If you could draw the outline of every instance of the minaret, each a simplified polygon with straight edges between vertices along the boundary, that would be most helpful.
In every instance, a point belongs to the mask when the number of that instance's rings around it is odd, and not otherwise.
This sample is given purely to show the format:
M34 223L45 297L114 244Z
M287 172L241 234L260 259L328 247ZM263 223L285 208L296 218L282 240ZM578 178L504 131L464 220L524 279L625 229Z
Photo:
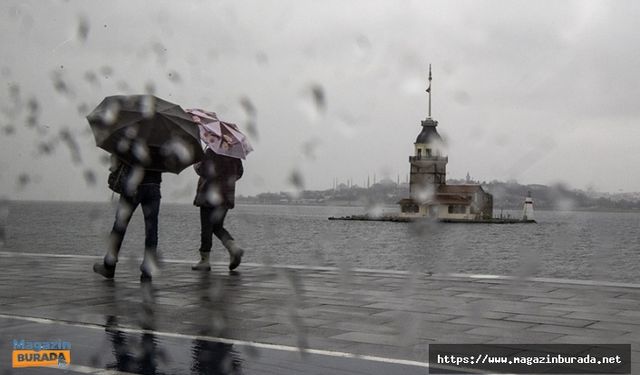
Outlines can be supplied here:
M431 114L432 73L430 64L429 69L429 85L426 91L428 94L428 117L421 122L422 130L417 137L414 145L415 155L409 157L411 167L410 174L410 198L419 203L423 203L429 201L433 193L437 190L438 186L442 185L446 183L446 166L448 159L445 153L443 140L436 130L438 122L432 119Z

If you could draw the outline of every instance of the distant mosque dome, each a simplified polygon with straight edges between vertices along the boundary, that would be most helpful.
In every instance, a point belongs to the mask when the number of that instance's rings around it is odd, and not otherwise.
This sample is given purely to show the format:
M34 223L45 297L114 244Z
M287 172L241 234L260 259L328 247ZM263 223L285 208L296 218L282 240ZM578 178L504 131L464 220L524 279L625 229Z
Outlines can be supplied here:
M417 137L415 143L418 144L427 144L435 142L443 142L442 138L438 133L436 129L438 122L431 118L427 118L421 122L422 130Z

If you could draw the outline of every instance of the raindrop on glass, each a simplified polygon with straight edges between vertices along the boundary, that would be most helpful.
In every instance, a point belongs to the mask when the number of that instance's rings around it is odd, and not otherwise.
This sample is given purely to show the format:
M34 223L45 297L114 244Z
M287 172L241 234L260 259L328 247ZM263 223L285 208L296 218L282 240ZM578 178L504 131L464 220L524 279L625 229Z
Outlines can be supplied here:
M288 183L292 185L297 191L297 195L298 194L304 190L304 181L303 176L300 171L296 169L292 171L288 178Z
M315 105L318 110L318 112L325 112L327 106L325 92L322 86L318 84L313 84L310 88L313 100L314 100Z
M116 146L116 149L118 153L123 154L127 153L130 150L131 146L131 140L127 138L121 138L118 142Z
M119 92L124 93L130 92L130 88L127 82L123 81L118 81L116 85L117 88Z
M154 83L152 82L147 82L145 85L145 93L149 94L150 95L154 95L156 92L156 88Z
M80 148L78 143L76 140L74 135L67 129L62 129L59 134L62 142L66 145L70 152L72 157L72 161L76 163L80 163L82 161L81 158Z
M177 71L170 71L167 75L169 80L174 83L179 83L181 82L181 78Z
M28 174L24 173L23 173L19 175L17 181L19 190L20 189L22 189L26 187L26 185L28 185L31 180L30 176Z
M87 40L89 33L90 28L89 25L89 21L84 17L79 17L78 26L77 32L78 38L81 42L85 42Z
M299 102L299 107L309 120L314 121L318 120L325 112L327 108L326 95L324 90L321 85L315 83L311 84L302 91Z
M47 155L52 153L54 149L54 147L51 143L43 142L38 145L38 150L40 154L43 154Z
M35 115L35 114L39 112L39 108L40 108L38 100L34 97L31 97L27 102L27 107L30 112Z
M6 242L7 232L6 230L9 213L9 200L3 197L0 200L0 248L2 248Z
M266 53L262 51L258 51L255 56L257 64L264 65L268 64L268 57Z
M87 71L86 73L85 71L84 77L85 81L95 86L99 86L99 83L97 75L92 71Z
M95 173L93 170L88 169L84 171L84 178L88 186L95 186L97 181Z
M100 163L103 165L110 165L111 161L111 156L107 154L104 154L100 156Z
M86 103L82 103L77 106L77 108L78 114L84 117L88 115L89 111L90 110L88 105Z
M155 114L156 109L155 104L155 97L151 95L145 95L140 102L140 104L141 108L140 108L142 115L146 118L150 118L154 116Z
M139 142L135 142L133 145L132 150L132 154L141 165L146 165L150 163L151 159L148 146L146 144Z
M15 127L11 125L6 125L3 129L4 134L9 136L15 134Z
M37 119L34 115L30 115L26 118L25 122L28 128L33 128L37 127Z
M247 97L243 97L240 99L240 103L247 116L251 117L255 117L257 113L256 107L254 105L251 100Z
M108 102L104 111L101 113L102 121L106 126L114 124L117 120L119 115L120 109L120 103L114 100Z

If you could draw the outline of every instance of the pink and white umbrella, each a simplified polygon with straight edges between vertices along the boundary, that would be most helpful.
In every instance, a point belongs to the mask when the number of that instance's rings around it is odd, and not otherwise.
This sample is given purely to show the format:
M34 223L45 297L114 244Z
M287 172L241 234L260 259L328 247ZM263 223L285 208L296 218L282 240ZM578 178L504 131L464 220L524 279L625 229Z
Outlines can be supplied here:
M208 111L200 109L186 109L186 112L190 114L194 120L198 125L200 133L200 139L206 144L206 148L212 149L215 153L241 159L245 159L247 154L253 150L246 136L241 132L236 124L226 122L219 120L215 112Z

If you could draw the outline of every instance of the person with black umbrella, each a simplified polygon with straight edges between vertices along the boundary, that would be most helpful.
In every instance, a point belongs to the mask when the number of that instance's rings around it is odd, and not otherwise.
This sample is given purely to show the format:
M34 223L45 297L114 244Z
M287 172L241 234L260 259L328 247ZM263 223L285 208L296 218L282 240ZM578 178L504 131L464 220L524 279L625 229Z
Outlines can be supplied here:
M161 196L160 186L162 181L161 172L145 169L139 165L132 167L112 155L111 188L120 195L115 221L111 232L107 251L102 262L94 263L93 271L109 279L114 277L119 252L130 220L139 204L142 208L145 226L145 247L143 261L140 267L141 275L141 280L150 280L157 270L158 220Z
M163 172L178 173L188 166L200 160L203 154L200 144L199 129L192 119L180 106L150 95L108 96L87 117L94 135L97 146L112 154L112 166L109 178L109 187L120 196L114 224L112 228L107 251L102 261L94 264L93 271L109 279L114 277L118 256L130 219L139 204L142 208L145 225L145 248L144 257L140 268L142 280L150 280L157 270L158 220L161 196L160 189Z

